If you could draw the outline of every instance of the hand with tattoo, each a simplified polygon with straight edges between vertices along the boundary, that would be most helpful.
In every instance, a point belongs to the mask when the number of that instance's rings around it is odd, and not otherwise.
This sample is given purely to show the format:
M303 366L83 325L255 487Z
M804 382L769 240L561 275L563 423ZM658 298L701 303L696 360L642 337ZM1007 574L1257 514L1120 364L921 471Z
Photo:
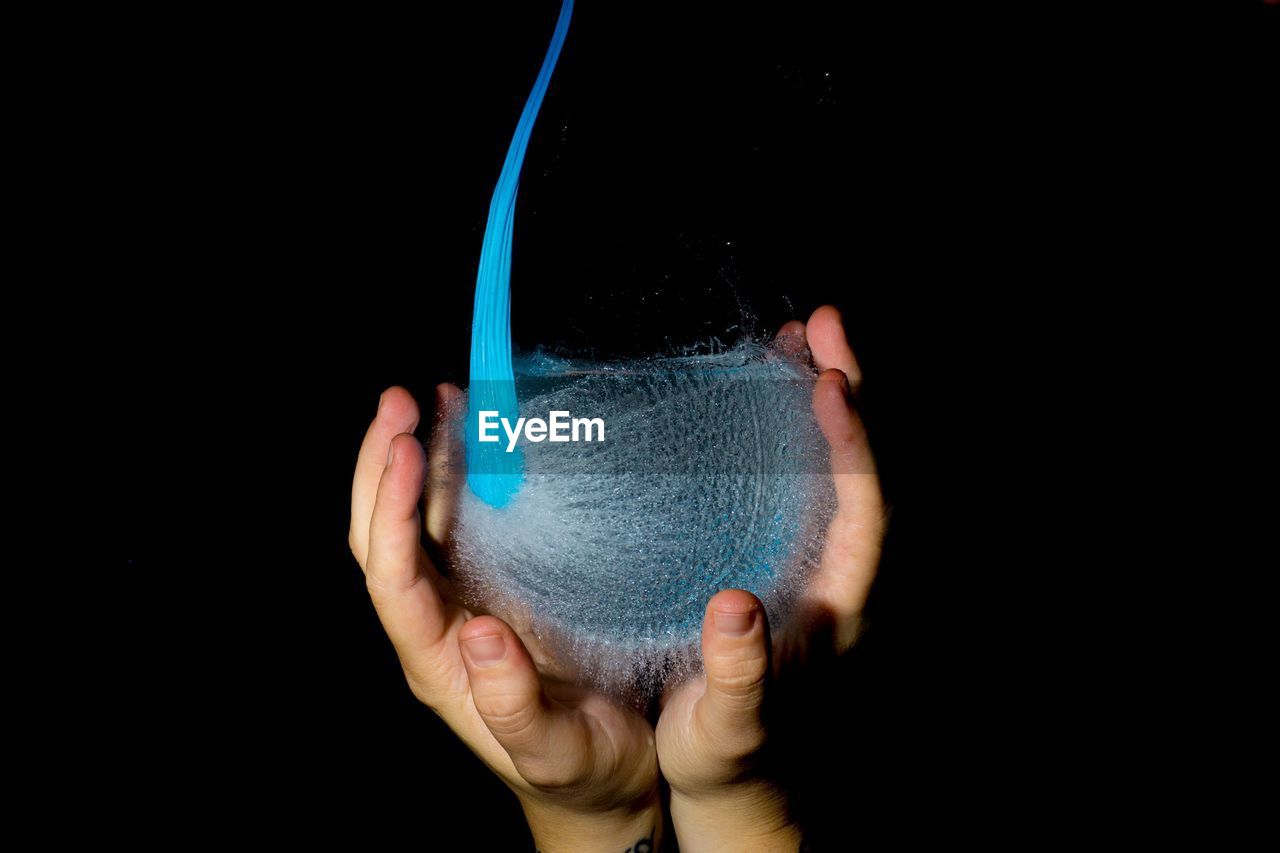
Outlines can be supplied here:
M425 492L426 533L438 547L448 525L452 496L445 447L432 445L430 463L433 474L428 487L428 455L413 434L419 423L419 407L404 388L386 390L360 450L353 482L349 544L365 575L370 596L416 697L439 714L455 733L516 793L539 849L551 853L582 850L652 852L660 841L663 823L653 728L644 718L587 689L556 682L539 674L525 644L507 624L492 616L475 616L458 602L421 543L423 525L417 507ZM444 384L436 390L442 404L461 392Z
M679 686L666 699L656 730L660 769L670 788L670 815L682 853L709 851L798 851L802 836L788 808L784 787L774 770L764 710L767 689L770 701L784 700L790 672L818 667L852 645L879 559L886 523L884 503L866 435L854 404L862 377L835 308L826 305L814 312L807 325L794 321L783 327L778 336L802 336L821 375L813 394L814 413L828 441L838 503L818 569L792 622L798 628L771 643L764 610L757 598L742 590L724 590L710 600L703 623L702 648L705 676Z
M789 323L778 333L807 345L821 374L813 395L814 413L830 445L838 505L821 563L793 624L806 626L771 643L764 611L754 596L739 590L722 591L709 602L703 628L704 677L682 684L666 697L656 733L645 719L597 694L540 675L522 639L502 620L473 614L461 606L423 548L418 502L425 489L426 532L438 547L449 524L453 498L444 446L426 453L412 433L419 421L418 406L404 388L386 390L360 451L353 484L350 546L366 575L368 590L416 697L433 709L516 794L541 851L604 850L650 853L660 849L664 815L658 789L658 763L670 787L670 814L683 852L798 850L802 842L779 779L771 771L763 710L767 684L797 666L846 649L856 637L858 619L877 566L885 525L884 505L865 434L853 404L861 377L837 312L829 306L817 310L807 324ZM437 389L442 405L461 392L444 384Z

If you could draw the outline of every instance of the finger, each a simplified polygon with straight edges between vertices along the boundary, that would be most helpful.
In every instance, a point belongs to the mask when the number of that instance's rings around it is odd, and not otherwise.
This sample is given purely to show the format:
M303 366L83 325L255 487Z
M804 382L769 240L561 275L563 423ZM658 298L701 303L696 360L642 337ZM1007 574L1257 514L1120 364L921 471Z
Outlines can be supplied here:
M383 625L408 673L421 679L433 669L430 664L445 630L444 606L434 583L434 572L420 544L421 526L417 505L426 475L425 453L420 443L411 434L401 434L391 440L385 469L379 485L371 518L366 580L369 592Z
M443 547L456 509L460 486L464 481L460 462L461 446L459 438L451 428L453 424L452 415L462 397L462 391L452 384L442 383L436 387L436 422L428 447L428 475L426 487L427 533L437 546Z
M708 605L702 630L702 651L707 687L694 709L694 724L702 734L704 743L712 744L721 751L721 758L742 758L754 753L763 741L764 731L761 715L769 669L769 650L767 621L763 606L755 596L742 590L725 590L713 597Z
M520 640L505 623L493 616L482 616L471 620L459 631L458 640L470 682L473 703L482 721L510 757L515 768L526 781L537 787L562 787L584 781L590 776L593 752L591 730L584 716L561 706L546 695L533 662Z
M857 394L862 382L862 374L854 354L847 341L840 312L834 306L824 305L814 311L806 326L806 336L815 364L820 372L833 368L842 371L848 379L853 393Z
M831 610L843 628L848 628L863 606L878 564L886 520L884 500L864 427L853 405L852 393L841 371L830 369L821 374L814 390L813 403L815 417L829 445L830 461L837 501L837 511L829 529L821 569L810 590Z
M783 324L775 336L775 341L788 337L804 337L806 332L806 327L804 323L798 320L790 320Z
M406 389L396 386L385 390L380 399L377 413L367 432L360 449L353 478L349 545L359 564L364 568L367 559L369 524L392 438L398 434L415 431L419 420L418 406Z
M784 324L779 330L771 344L775 350L788 356L798 362L807 366L811 363L811 358L806 341L804 324L795 319Z
M812 402L815 418L828 443L833 475L857 474L875 474L875 466L863 424L854 406L852 388L844 373L837 369L827 369L820 374L813 390ZM865 484L860 481L844 479L837 481L837 488ZM861 491L847 493L850 499L849 509L854 506L852 498L866 495Z

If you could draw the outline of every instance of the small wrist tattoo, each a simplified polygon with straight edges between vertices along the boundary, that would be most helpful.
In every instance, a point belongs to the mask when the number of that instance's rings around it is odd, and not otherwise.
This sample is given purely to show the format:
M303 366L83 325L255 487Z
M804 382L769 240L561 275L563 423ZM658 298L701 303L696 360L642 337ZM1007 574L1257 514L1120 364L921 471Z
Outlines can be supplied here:
M654 853L653 840L652 842L656 827L651 829L647 836L637 841L623 853Z

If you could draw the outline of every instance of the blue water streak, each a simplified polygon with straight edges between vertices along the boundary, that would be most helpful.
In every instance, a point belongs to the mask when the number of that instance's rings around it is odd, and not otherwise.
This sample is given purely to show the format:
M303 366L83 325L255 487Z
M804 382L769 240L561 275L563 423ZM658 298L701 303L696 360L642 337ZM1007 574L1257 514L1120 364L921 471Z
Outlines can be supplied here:
M469 487L480 499L495 507L504 507L519 490L523 479L523 457L518 447L509 453L505 435L499 430L501 440L491 444L478 442L478 411L496 411L514 425L519 414L514 382L510 320L510 276L515 205L520 173L531 133L567 33L573 8L573 0L564 0L547 53L516 127L490 205L480 256L475 295L470 361L469 409L465 437Z

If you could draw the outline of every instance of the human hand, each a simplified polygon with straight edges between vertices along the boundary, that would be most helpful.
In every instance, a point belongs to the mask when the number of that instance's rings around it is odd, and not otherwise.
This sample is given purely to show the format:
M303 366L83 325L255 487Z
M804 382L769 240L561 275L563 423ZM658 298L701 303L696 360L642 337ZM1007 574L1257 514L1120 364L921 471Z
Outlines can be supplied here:
M667 697L656 730L660 768L670 787L670 813L682 851L797 851L802 835L788 808L784 788L768 749L765 712L765 691L772 681L771 702L791 682L787 673L804 668L817 669L854 643L860 618L879 561L886 524L885 507L865 432L854 406L862 375L845 336L839 312L824 305L804 324L794 321L780 329L778 343L791 350L806 342L820 376L813 393L814 414L828 442L837 503L818 568L787 627L771 644L765 611L756 597L742 590L724 590L710 600L703 623L702 648L705 675L681 685Z
M525 644L507 624L492 616L474 614L461 605L421 544L422 524L417 506L425 491L426 532L438 546L444 540L459 485L449 469L445 441L434 440L429 455L412 433L419 424L419 408L408 391L394 386L385 392L359 452L352 488L350 547L366 576L368 591L415 696L434 711L513 790L522 805L539 850L549 853L565 850L656 849L663 826L653 729L644 718L585 688L560 683L539 674ZM445 405L462 392L451 385L437 387L438 403Z

